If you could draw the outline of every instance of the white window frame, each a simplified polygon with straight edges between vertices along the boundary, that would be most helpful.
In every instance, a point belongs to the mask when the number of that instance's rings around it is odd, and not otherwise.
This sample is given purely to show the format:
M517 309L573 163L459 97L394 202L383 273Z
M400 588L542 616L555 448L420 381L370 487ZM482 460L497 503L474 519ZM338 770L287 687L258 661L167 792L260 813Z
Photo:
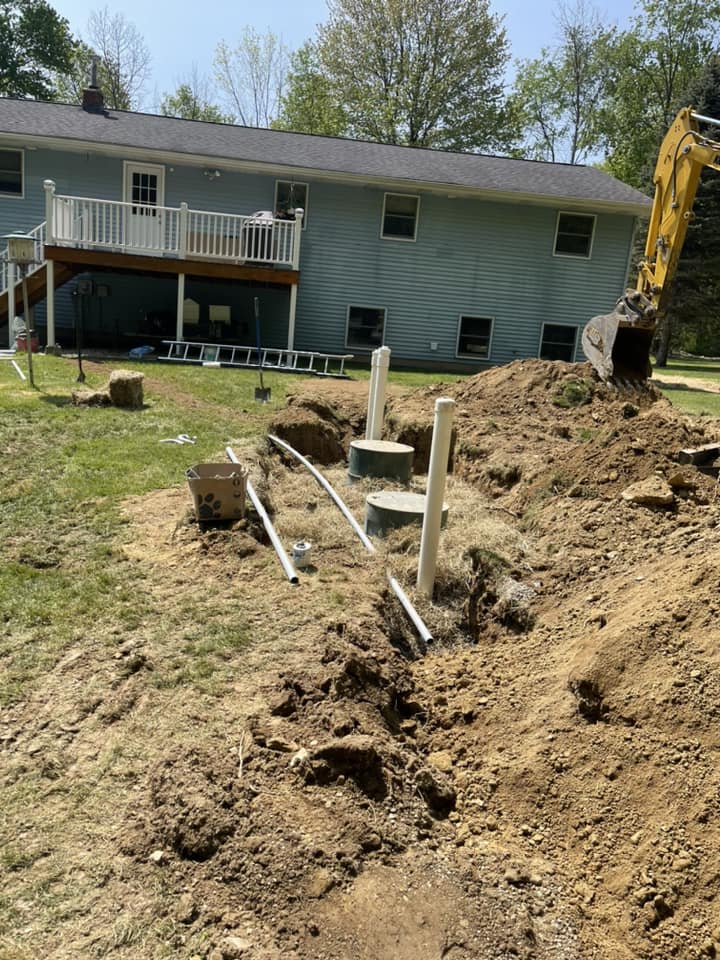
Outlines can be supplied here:
M0 191L0 199L25 199L25 150L21 148L17 148L10 146L0 146L0 150L4 152L20 153L21 162L20 166L21 184L21 189L19 193L11 193Z
M275 186L273 210L274 215L278 209L278 186L280 183L301 186L305 188L306 197L303 216L302 229L304 231L307 225L307 218L309 203L310 186L309 182L282 179L282 178L275 179Z
M493 317L467 313L463 313L459 315L458 321L455 354L456 358L469 359L480 362L489 360L492 350L492 342L495 318ZM489 321L490 325L490 330L488 340L488 347L487 354L483 356L478 354L466 353L461 353L459 347L461 335L462 322L464 319Z
M415 243L417 239L420 211L420 205L421 199L420 195L400 192L396 191L388 191L384 193L382 214L380 226L380 238L383 240L396 241L408 243ZM414 232L412 237L404 237L384 234L384 224L386 213L387 196L395 196L415 199L417 202L416 207L414 227Z
M539 340L537 356L540 360L542 351L542 345L544 341L544 333L546 326L550 325L552 326L572 328L574 331L574 337L572 353L569 361L565 362L575 362L577 354L578 342L578 332L579 328L576 324L566 323L560 323L552 321L544 321L542 325L540 340Z
M553 256L566 259L585 260L590 260L592 256L597 223L597 215L575 211L558 211L556 219L556 226L553 245ZM592 220L592 230L590 236L590 242L587 254L576 254L560 252L557 251L557 244L559 229L559 221L562 216L581 217Z
M350 311L353 309L359 309L381 311L383 315L383 322L381 344L385 344L385 337L387 322L387 308L355 302L348 304L346 312L345 347L351 350L372 352L377 346L367 345L369 346L358 346L348 342Z
M132 171L141 169L158 176L158 202L154 205L162 209L165 205L165 165L160 164L148 163L141 161L129 161L127 160L123 162L123 200L128 203L132 203L131 183L130 175Z

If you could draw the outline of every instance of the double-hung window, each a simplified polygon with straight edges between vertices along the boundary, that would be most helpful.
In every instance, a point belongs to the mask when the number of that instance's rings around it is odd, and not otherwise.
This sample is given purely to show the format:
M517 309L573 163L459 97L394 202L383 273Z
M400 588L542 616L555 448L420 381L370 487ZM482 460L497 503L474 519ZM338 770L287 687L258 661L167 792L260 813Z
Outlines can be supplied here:
M591 256L596 219L595 215L590 215L560 212L557 219L554 252L556 256L573 257L587 259Z
M23 197L23 152L19 150L13 150L1 149L0 154L0 196Z
M492 329L492 319L487 317L478 317L462 315L459 321L456 355L461 357L477 360L489 358Z
M419 197L413 195L385 193L384 200L381 237L385 239L391 239L409 241L416 241L419 206Z
M352 305L348 307L346 341L346 347L362 350L373 350L383 344L384 340L385 316L385 308L378 308Z

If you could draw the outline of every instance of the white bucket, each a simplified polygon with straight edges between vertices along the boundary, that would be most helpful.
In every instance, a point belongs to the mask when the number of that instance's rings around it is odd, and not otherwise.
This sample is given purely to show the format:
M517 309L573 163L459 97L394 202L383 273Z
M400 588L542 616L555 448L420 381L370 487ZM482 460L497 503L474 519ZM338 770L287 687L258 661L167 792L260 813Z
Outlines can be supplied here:
M293 544L291 556L292 561L296 569L304 569L309 563L309 557L311 549L311 545L310 542L302 540Z

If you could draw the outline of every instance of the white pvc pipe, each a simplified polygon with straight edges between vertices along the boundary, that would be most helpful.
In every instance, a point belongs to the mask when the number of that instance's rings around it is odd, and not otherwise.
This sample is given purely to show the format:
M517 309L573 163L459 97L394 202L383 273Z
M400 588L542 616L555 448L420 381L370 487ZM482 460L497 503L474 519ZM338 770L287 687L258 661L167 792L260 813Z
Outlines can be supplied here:
M450 398L438 398L435 405L435 417L429 465L424 517L421 537L417 584L418 592L432 598L435 578L442 517L443 504L455 401Z
M273 546L290 583L298 584L299 578L295 568L287 554L271 521L248 478L246 485L247 493L267 532ZM234 464L240 463L229 445L226 449L226 455Z
M268 435L269 440L289 453L307 468L331 497L348 521L363 544L369 552L374 553L375 548L346 505L327 480L307 459L283 440L273 435Z
M305 458L287 443L276 436L269 435L269 439L274 443L284 449L301 462L312 474L328 493L344 515L363 544L370 553L376 553L375 547L355 519L347 506L324 476ZM397 580L387 572L387 582L397 597L421 638L427 643L433 643L432 635Z
M368 439L373 440L381 440L384 422L384 415L386 392L391 351L388 347L384 346L378 349L377 353L375 387L372 399L371 433Z
M366 422L366 440L372 439L372 418L374 410L373 401L377 376L377 367L378 351L374 350L371 356L371 370L369 386L367 415Z

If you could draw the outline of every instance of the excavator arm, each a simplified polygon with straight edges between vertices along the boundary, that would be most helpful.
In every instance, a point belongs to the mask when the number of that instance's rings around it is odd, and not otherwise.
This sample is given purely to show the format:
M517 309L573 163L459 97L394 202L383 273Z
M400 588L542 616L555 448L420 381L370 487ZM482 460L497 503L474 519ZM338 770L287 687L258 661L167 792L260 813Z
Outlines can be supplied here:
M583 350L602 380L645 380L650 372L650 350L657 324L658 313L665 307L671 281L675 273L689 223L693 218L692 209L701 172L705 167L720 171L720 143L700 135L699 122L706 122L720 126L720 121L698 115L689 107L680 111L667 132L660 149L654 175L655 194L648 227L644 256L640 264L635 288L627 290L611 313L593 318L585 327L582 337Z

